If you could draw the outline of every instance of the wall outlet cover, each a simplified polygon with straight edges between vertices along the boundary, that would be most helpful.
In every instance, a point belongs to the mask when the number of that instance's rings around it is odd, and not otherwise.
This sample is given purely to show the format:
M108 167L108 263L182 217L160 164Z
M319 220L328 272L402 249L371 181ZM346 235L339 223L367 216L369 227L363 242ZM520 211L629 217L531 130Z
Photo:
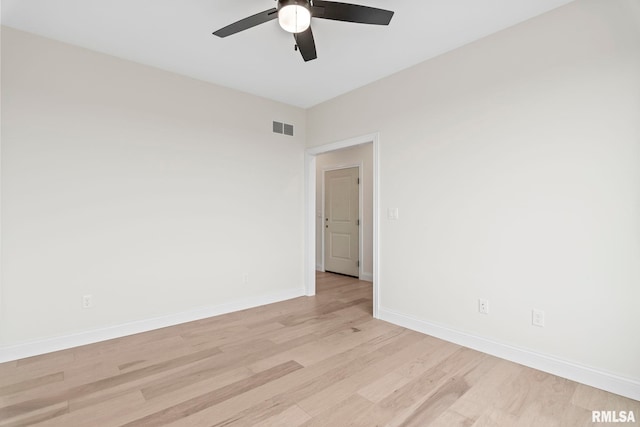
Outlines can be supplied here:
M486 299L482 299L481 297L478 301L478 311L482 314L489 314L489 301Z
M82 308L89 308L93 307L93 302L92 295L83 295L82 300Z
M533 308L532 313L532 324L533 326L544 327L545 325L545 312L542 310Z

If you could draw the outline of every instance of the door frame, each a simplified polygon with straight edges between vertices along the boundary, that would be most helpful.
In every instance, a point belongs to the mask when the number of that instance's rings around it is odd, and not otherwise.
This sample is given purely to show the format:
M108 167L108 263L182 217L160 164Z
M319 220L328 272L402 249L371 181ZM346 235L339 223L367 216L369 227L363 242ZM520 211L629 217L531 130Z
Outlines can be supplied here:
M326 215L325 196L325 192L326 172L345 169L356 168L358 169L358 178L359 182L358 189L358 218L359 222L358 231L358 256L359 260L358 271L358 278L362 281L363 271L362 253L363 243L363 229L362 225L363 211L363 182L361 174L363 167L363 163L362 161L358 163L331 165L322 169L321 198L321 209L323 217ZM321 239L321 271L325 271L325 235L324 228L322 228Z
M304 273L305 294L309 296L315 295L316 291L315 271L316 267L316 156L320 154L372 142L373 156L373 186L372 190L373 216L372 230L373 246L372 284L373 288L373 317L378 319L379 307L379 243L379 147L380 139L377 132L306 149L305 154L305 196Z

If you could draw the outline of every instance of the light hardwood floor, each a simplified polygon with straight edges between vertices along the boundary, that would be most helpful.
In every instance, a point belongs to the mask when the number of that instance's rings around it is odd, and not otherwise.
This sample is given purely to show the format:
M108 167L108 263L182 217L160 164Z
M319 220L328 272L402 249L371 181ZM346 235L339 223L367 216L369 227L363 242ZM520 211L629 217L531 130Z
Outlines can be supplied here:
M372 318L371 284L342 276L318 273L317 294L168 328L35 357L0 365L0 426L250 426L544 426L592 426L591 410L633 411L640 417L640 402L628 399L487 355Z

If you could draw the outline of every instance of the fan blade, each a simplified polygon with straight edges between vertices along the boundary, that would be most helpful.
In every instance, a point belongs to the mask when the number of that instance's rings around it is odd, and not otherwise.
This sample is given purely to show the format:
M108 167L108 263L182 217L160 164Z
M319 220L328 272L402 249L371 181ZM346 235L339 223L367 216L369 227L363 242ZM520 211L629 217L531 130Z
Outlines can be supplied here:
M310 26L308 29L303 32L299 33L294 33L294 38L300 52L305 62L316 59L317 57L315 44L313 34Z
M312 16L319 18L342 21L368 24L383 25L389 25L394 12L382 9L346 3L318 0L314 0L312 8Z
M216 31L212 34L222 38L242 31L277 18L277 8L273 8L259 13L243 19L231 24Z

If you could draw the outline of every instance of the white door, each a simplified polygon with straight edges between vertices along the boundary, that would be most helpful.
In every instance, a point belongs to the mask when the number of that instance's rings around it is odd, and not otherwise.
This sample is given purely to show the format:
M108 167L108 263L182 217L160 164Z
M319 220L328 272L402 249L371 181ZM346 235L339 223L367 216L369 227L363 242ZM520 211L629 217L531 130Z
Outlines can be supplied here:
M340 169L325 172L325 201L324 224L324 255L325 271L338 273L359 277L359 197L358 182L359 170L356 166L352 168Z

